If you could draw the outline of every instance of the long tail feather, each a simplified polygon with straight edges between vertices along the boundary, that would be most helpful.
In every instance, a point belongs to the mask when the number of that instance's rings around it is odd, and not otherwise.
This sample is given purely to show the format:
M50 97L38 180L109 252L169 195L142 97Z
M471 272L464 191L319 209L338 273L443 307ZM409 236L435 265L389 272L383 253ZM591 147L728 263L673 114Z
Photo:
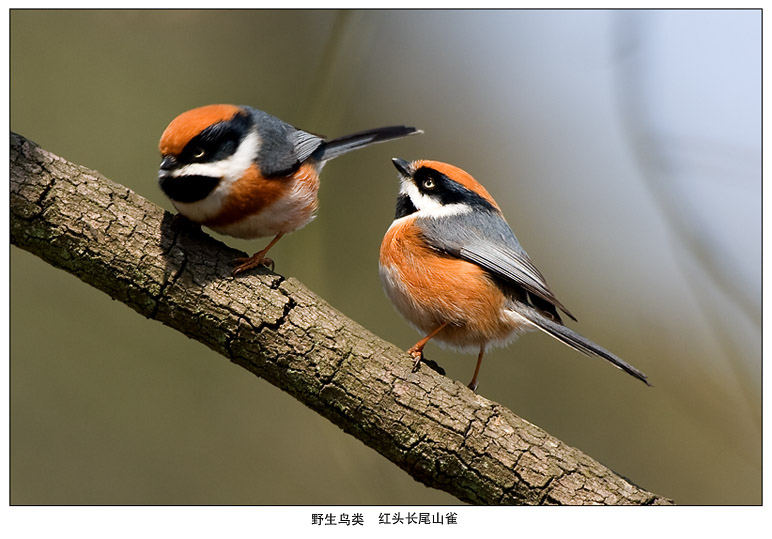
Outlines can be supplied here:
M326 161L333 159L351 151L376 143L384 142L405 137L410 135L423 133L414 127L402 126L388 126L355 133L327 141L316 151L319 160Z
M587 355L601 357L632 376L651 386L645 374L615 355L563 325L555 322L543 316L531 307L518 302L513 309L528 320L537 328L570 347Z

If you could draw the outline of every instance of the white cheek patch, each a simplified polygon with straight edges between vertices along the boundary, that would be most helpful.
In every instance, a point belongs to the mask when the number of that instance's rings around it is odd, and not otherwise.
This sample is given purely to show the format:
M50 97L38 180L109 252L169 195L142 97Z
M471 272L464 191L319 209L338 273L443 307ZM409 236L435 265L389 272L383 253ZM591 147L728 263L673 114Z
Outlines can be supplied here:
M199 201L188 203L172 201L176 209L184 216L194 221L199 222L209 219L218 214L230 190L231 185L240 178L256 159L260 143L259 136L255 131L251 131L244 138L234 154L225 159L210 163L193 163L182 167L172 172L172 176L177 177L192 176L196 175L221 178L220 183L207 197Z
M250 131L243 139L234 153L225 159L209 163L194 163L186 165L172 172L172 176L176 177L197 175L221 178L229 183L231 183L241 177L244 173L254 161L257 155L260 143L258 134L254 131Z
M444 217L471 212L472 208L470 206L459 203L447 204L443 204L437 200L428 195L421 193L417 186L411 180L402 178L401 181L400 193L408 196L418 212L407 216L420 217Z

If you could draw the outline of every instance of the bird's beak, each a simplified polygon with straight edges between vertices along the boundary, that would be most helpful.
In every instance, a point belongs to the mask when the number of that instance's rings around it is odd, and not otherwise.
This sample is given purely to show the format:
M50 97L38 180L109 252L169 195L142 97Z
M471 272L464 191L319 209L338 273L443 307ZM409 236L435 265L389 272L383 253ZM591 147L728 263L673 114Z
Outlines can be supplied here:
M402 176L411 177L413 173L411 163L399 158L393 158L392 161L394 165Z
M177 165L177 161L175 157L171 155L165 155L160 165L160 170L171 170Z

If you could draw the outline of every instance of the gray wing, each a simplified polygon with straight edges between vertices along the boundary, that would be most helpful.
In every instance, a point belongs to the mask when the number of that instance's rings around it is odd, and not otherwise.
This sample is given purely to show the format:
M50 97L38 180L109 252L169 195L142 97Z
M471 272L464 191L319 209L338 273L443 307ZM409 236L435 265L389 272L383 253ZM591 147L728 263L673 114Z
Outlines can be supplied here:
M262 174L267 177L287 176L296 170L324 141L322 138L307 132L300 130L265 112L256 109L252 109L257 119L258 133L260 137L260 144L258 152L258 160Z
M313 134L300 130L296 130L291 134L291 139L295 147L296 154L299 161L302 162L309 158L324 142L323 139Z
M539 270L532 263L507 223L500 215L485 211L477 211L444 217L428 219L420 218L416 222L421 228L428 243L439 250L481 266L502 280L520 287L530 294L560 309L573 319L577 320L553 294ZM539 307L538 300L533 303Z
M528 301L518 301L524 294L515 294L511 305L512 309L533 323L535 327L572 348L588 355L595 355L604 359L646 384L651 386L645 374L612 353L563 325L556 311L557 307L576 320L553 295L539 271L535 268L505 221L497 214L485 211L479 211L430 219L421 217L415 221L421 228L428 243L438 250L479 265L500 279L529 293ZM451 230L456 231L453 235L448 235Z

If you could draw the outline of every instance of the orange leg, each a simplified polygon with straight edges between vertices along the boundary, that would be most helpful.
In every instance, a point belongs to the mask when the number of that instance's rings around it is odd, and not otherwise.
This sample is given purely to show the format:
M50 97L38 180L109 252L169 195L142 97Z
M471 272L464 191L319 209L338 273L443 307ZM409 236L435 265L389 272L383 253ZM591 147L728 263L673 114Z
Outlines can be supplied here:
M419 364L423 357L423 349L430 339L436 336L444 327L448 325L448 321L439 326L408 350L408 352L414 359L413 373L417 371Z
M243 272L261 265L273 268L273 260L265 257L266 253L280 240L284 233L279 233L265 248L252 256L247 258L238 258L232 261L235 264L239 264L232 272L232 276L234 277Z
M477 361L476 367L474 373L472 380L468 386L472 391L476 391L477 385L477 380L485 348L484 346L481 346Z

